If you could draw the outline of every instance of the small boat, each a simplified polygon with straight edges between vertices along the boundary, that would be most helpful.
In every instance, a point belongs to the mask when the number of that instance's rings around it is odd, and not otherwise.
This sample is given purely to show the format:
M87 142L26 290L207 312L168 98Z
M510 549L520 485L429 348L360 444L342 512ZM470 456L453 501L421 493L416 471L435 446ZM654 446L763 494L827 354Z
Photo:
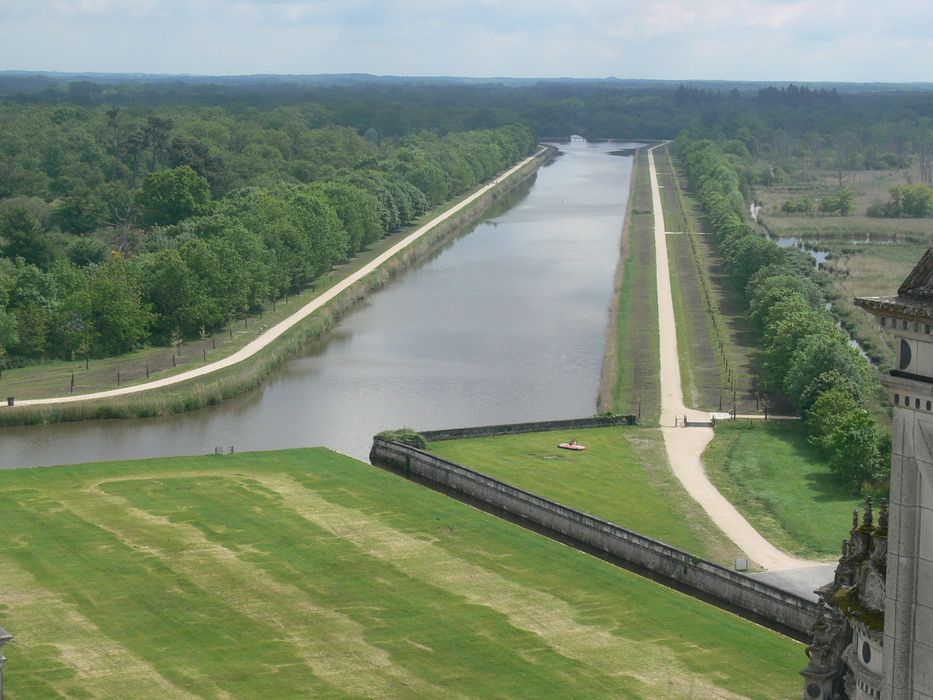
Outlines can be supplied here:
M576 451L583 451L587 449L586 446L574 442L572 443L565 443L567 442L558 444L559 448L571 450Z

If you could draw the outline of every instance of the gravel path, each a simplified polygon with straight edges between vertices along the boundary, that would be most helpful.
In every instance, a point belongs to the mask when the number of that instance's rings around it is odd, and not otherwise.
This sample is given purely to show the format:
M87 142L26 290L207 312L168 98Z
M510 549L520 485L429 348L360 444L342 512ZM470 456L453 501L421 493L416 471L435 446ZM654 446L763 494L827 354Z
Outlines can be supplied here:
M426 234L436 226L454 215L497 186L499 182L511 176L545 150L541 149L533 155L525 159L494 180L418 229L360 269L333 286L288 317L269 329L238 351L223 359L168 377L140 384L98 392L49 398L17 401L14 407L59 404L124 396L166 387L204 376L235 365L247 359L272 343L284 333L323 306L358 281L375 270L400 251L406 248ZM5 404L1 404L0 410L12 410Z
M806 590L812 580L814 589L832 577L832 567L824 563L794 557L778 549L761 536L707 478L701 460L702 453L713 437L713 429L708 427L683 427L684 416L690 421L709 422L709 413L685 407L682 393L674 311L671 289L665 226L653 149L648 154L653 207L655 214L655 235L660 344L661 424L667 455L673 471L688 492L703 508L720 529L753 561L770 571L810 570L799 574L796 588Z

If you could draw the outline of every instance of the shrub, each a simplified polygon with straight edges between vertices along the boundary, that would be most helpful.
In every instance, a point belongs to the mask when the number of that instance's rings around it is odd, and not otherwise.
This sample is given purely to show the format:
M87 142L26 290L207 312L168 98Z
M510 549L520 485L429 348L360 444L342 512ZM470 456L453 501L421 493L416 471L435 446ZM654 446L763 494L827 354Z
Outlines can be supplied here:
M411 429L405 428L402 429L390 430L379 433L378 437L391 441L396 442L420 449L425 449L427 446L427 440L419 433Z

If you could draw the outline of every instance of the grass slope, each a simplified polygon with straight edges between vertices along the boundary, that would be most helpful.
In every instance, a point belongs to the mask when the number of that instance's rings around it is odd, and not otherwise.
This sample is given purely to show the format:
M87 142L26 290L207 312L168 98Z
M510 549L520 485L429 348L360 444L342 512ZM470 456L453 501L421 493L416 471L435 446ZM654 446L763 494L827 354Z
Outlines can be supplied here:
M382 471L322 449L98 464L0 472L0 506L5 517L0 539L0 623L16 636L7 650L6 688L8 698L59 698L550 697L789 697L798 695L802 646L764 629Z
M671 271L671 283L678 339L678 349L685 400L692 407L709 410L732 410L734 397L738 413L747 413L758 410L759 404L756 398L758 352L754 335L747 323L744 306L723 270L721 261L708 237L696 234L701 228L699 224L700 210L695 200L683 189L685 182L677 157L666 150L662 155L671 173L671 181L681 203L677 211L687 235L667 236L667 242Z
M730 565L740 553L682 488L667 465L662 437L658 430L642 428L596 428L576 431L572 435L548 432L430 443L429 449L434 453L512 484L706 558ZM572 437L589 448L586 452L578 453L557 449L556 444Z
M861 508L861 501L842 483L838 481L805 438L799 422L769 421L740 421L718 425L714 439L703 455L703 464L712 482L764 537L777 546L804 557L838 558L841 540L847 535L853 509Z
M615 381L611 391L611 406L601 406L616 413L637 415L641 424L656 424L660 415L660 378L657 291L652 209L646 152L641 150L637 153L633 186L622 254L621 282L614 305L615 320L613 344L615 365Z

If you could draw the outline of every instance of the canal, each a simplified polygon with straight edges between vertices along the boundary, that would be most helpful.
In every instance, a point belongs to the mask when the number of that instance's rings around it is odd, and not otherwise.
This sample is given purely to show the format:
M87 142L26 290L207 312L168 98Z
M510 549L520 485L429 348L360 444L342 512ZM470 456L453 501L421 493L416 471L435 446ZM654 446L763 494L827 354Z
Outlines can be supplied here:
M632 169L632 156L610 154L631 144L562 144L562 154L487 216L423 264L406 272L349 313L326 338L305 348L252 392L214 407L161 418L103 421L0 429L0 468L206 453L218 447L240 451L323 445L366 460L373 433L402 426L423 429L587 416L595 412L608 311Z

